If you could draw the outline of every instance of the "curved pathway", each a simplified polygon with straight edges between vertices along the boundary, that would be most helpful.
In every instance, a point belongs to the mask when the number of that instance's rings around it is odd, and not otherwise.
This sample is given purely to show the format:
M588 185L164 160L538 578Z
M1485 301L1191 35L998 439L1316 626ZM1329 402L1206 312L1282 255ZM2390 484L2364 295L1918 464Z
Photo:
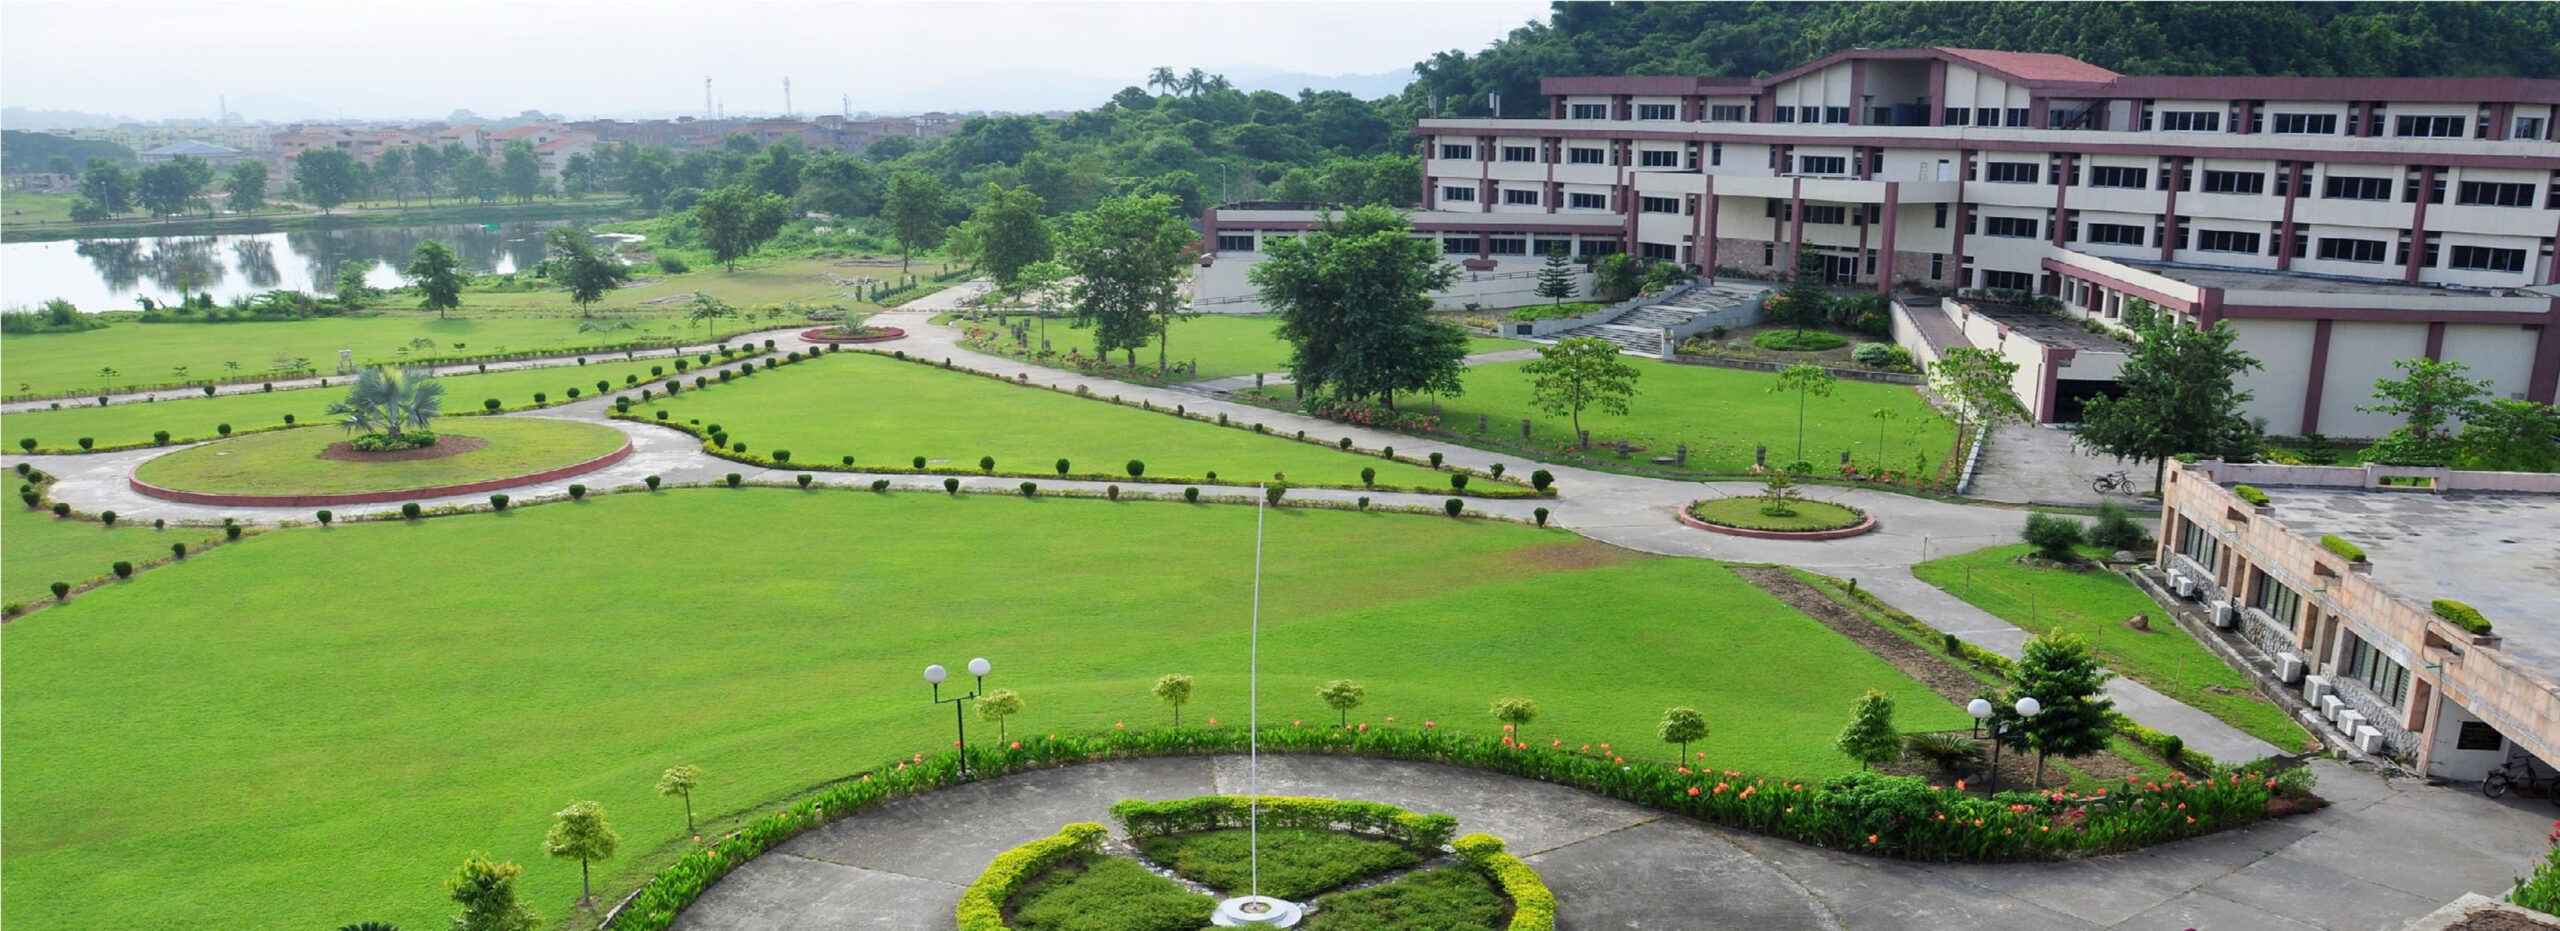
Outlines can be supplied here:
M1262 757L1260 783L1266 794L1369 799L1458 817L1461 831L1494 833L1540 872L1557 896L1563 929L2020 929L2233 929L2237 931L2392 929L2466 892L2501 893L2523 860L2508 840L2537 830L2547 817L2532 804L2500 805L2426 789L2402 790L2335 764L2315 763L2332 808L2309 815L2122 855L2062 863L1926 864L1858 857L1726 829L1547 783L1430 764L1320 756ZM950 929L959 894L996 854L1080 820L1110 824L1108 805L1125 798L1163 799L1245 791L1245 760L1225 756L1120 761L1020 774L893 802L793 839L723 878L675 922L677 931L756 931L810 928Z

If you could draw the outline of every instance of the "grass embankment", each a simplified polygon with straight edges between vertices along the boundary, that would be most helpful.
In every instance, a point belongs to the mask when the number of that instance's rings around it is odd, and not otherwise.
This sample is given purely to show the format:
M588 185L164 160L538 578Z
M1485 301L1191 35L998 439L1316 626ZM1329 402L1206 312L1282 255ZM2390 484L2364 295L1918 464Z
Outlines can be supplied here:
M1743 473L1755 463L1755 444L1766 444L1772 469L1791 461L1796 451L1798 400L1795 392L1774 393L1775 374L1621 357L1642 373L1626 416L1587 409L1580 419L1595 443L1627 441L1640 448L1634 461L1672 455L1683 442L1690 448L1686 472ZM1833 474L1844 449L1867 471L1883 468L1910 471L1918 460L1933 470L1951 456L1955 426L1937 413L1909 386L1842 380L1828 397L1808 397L1804 403L1804 454L1823 475ZM1489 438L1506 443L1520 443L1519 421L1532 419L1531 445L1559 453L1576 441L1570 420L1534 409L1529 402L1532 386L1519 361L1472 367L1464 380L1465 395L1440 399L1443 425L1463 439L1473 432L1479 413L1488 418ZM1418 396L1397 399L1405 411L1428 410L1433 398ZM1288 388L1265 388L1264 396L1287 401ZM1874 411L1893 411L1880 436Z
M227 423L237 432L282 425L287 414L299 424L331 423L327 408L347 395L341 385L155 402L78 407L0 415L0 435L15 452L21 439L36 438L43 449L75 450L78 437L92 437L100 447L152 443L155 431L169 431L173 443L217 438L219 425ZM597 395L595 381L608 381L612 391L625 390L625 378L637 375L646 384L665 380L649 374L653 365L674 376L672 361L663 358L645 361L573 365L440 377L446 388L446 407L455 411L479 411L485 399L496 398L508 409L533 405L535 392L545 393L550 404L567 401L569 388L577 388L583 398Z
M619 494L504 513L272 531L0 626L0 723L11 740L0 878L16 926L75 929L151 926L334 927L364 919L434 927L451 911L438 882L475 849L523 864L526 900L555 918L578 893L578 866L544 858L538 846L554 812L571 799L598 799L624 839L620 857L596 866L599 889L626 888L682 846L683 806L651 791L666 766L700 765L702 834L718 834L764 803L885 760L949 746L949 715L928 705L917 670L982 655L1029 706L1009 723L1016 734L1091 732L1170 719L1148 688L1166 672L1198 677L1184 721L1242 718L1256 512L1246 507L750 488ZM1920 695L1921 685L1711 562L1644 556L1517 524L1283 508L1268 514L1262 638L1263 706L1277 723L1331 721L1316 686L1346 676L1368 688L1355 721L1493 734L1488 703L1515 694L1541 703L1527 739L1613 745L1630 757L1668 758L1653 729L1663 707L1701 707L1715 730L1697 746L1711 765L1811 779L1855 769L1828 744L1866 688ZM1908 702L1897 723L1912 731L1965 726L1960 710Z
M432 459L350 461L319 458L325 449L346 439L344 431L322 427L299 428L241 437L182 450L147 461L135 470L135 478L164 488L203 493L269 495L358 493L451 485L524 475L587 461L612 452L627 441L626 435L612 427L575 421L501 417L445 417L430 422L441 446L474 438L487 442L480 448Z
M221 214L209 218L200 214L161 219L129 214L91 223L68 223L68 201L58 208L46 206L43 214L0 216L0 241L13 242L112 237L247 234L283 231L468 222L504 222L559 219L601 219L633 209L626 201L612 200L518 204L438 204L431 206L419 201L403 207L387 201L371 205L342 205L325 214L296 205L269 204L253 214ZM11 208L17 207L15 194L4 203ZM71 195L34 195L66 198Z
M2287 751L2300 748L2308 735L2282 707L2260 696L2246 676L2225 664L2166 615L2161 607L2124 577L2098 568L2075 570L2028 567L2017 562L2031 547L2022 544L1989 548L1913 566L1916 577L2035 634L2058 627L2087 639L2106 667ZM2152 615L2149 632L2130 630L2123 623L2138 613Z
M1359 484L1361 468L1375 468L1379 485L1447 490L1449 477L1424 467L1130 408L863 353L847 352L759 373L749 379L636 404L632 412L647 420L664 409L672 420L716 424L755 454L787 449L798 462L839 463L841 455L855 455L856 463L910 467L914 456L925 456L930 466L974 470L981 457L992 456L1001 471L1049 472L1060 457L1079 473L1123 474L1127 460L1142 460L1148 476L1204 479L1212 471L1228 482L1264 481L1279 473L1301 484Z
M111 529L92 521L55 518L49 511L26 508L13 498L0 511L0 534L7 544L0 547L0 602L32 606L51 598L50 583L63 582L74 585L111 576L113 562L126 561L138 565L171 555L170 544L185 543L192 551L223 535L219 529L191 527L155 531L147 524L119 523ZM14 473L11 480L24 484Z
M1278 318L1270 316L1204 315L1172 323L1165 347L1168 363L1197 362L1197 374L1184 376L1183 380L1201 380L1286 371L1291 346L1277 335ZM1065 319L1047 320L1047 339L1058 353L1078 346L1088 358L1093 354L1090 331L1072 327ZM1469 354L1530 347L1528 343L1501 338L1469 337ZM1136 352L1137 363L1152 372L1157 350L1152 345ZM1041 338L1041 322L1033 320L1030 341L1036 348ZM1115 354L1112 361L1125 363L1127 354ZM976 324L992 328L994 320Z

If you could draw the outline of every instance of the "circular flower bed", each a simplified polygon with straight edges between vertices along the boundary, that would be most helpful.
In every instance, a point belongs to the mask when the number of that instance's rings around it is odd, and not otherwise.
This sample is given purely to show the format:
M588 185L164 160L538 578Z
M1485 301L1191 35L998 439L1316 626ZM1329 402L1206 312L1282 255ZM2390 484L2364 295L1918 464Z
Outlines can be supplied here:
M337 430L315 427L268 432L193 447L142 463L130 483L140 493L169 500L239 506L303 506L370 503L477 493L591 472L619 461L630 453L628 438L619 430L596 424L533 418L472 417L439 419L433 444L409 449L366 451L358 449Z
M903 329L895 327L878 327L858 326L849 331L844 326L817 328L801 332L800 337L803 341L819 343L864 343L888 341L902 338L906 335Z
M1805 352L1825 351L1842 347L1847 341L1843 336L1820 331L1772 330L1756 335L1751 342L1754 346L1762 349L1778 351Z
M1789 500L1781 507L1762 497L1734 497L1695 501L1684 507L1679 516L1684 524L1715 532L1754 537L1788 539L1832 539L1871 532L1877 524L1873 516L1854 508L1828 502L1797 499Z

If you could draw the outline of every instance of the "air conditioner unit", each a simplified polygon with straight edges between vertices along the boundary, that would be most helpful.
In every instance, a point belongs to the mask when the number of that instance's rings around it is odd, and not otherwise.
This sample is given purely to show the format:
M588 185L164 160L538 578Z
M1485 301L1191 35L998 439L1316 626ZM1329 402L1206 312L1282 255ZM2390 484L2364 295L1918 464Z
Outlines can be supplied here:
M2382 732L2369 725L2362 725L2353 730L2353 739L2358 750L2367 754L2380 754L2387 749Z
M2362 712L2349 708L2343 708L2332 721L2342 733L2353 734L2358 728L2368 725L2369 719Z
M2302 692L2306 701L2317 704L2324 698L2334 697L2334 688L2329 677L2324 675L2305 675L2302 684Z
M2238 613L2233 602L2227 601L2217 601L2213 603L2212 612L2213 623L2217 628L2226 629L2231 629L2236 626Z
M2193 600L2197 593L2197 584L2195 579L2182 572L2173 572L2171 576L2172 584L2177 595L2182 599Z
M2276 673L2279 680L2285 684L2292 685L2298 682L2305 676L2306 664L2302 657L2288 652L2277 657Z

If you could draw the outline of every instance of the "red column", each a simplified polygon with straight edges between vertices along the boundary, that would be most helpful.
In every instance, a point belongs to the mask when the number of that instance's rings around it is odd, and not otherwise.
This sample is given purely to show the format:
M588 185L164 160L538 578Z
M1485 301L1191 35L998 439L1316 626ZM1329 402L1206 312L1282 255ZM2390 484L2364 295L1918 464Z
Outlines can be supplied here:
M2525 393L2528 400L2552 404L2560 394L2560 298L2553 298L2543 320L2535 358L2528 380Z
M2441 361L2443 345L2447 326L2443 321L2429 323L2426 337L2425 354L2428 359Z
M2297 196L2304 173L2305 163L2294 162L2280 166L2278 180L2285 185L2276 267L2280 271L2289 268L2299 234L2293 221ZM2323 321L2322 328L2324 348L2327 322Z
M1803 240L1804 211L1803 207L1802 184L1803 178L1794 178L1791 199L1791 226L1787 268L1792 274L1800 265L1800 256Z
M1947 63L1942 59L1933 59L1930 63L1926 125L1935 126L1943 125L1943 119L1947 103L1945 99L1947 76Z
M2512 103L2496 103L2491 105L2488 130L2484 138L2490 140L2508 140L2512 125Z
M1715 175L1706 175L1706 190L1701 208L1700 237L1705 259L1699 263L1709 284L1714 284L1719 251L1717 233L1719 198L1715 191Z
M1848 103L1849 117L1849 125L1862 125L1868 122L1864 103L1867 61L1860 59L1853 59L1850 63L1851 72Z
M2068 179L2076 157L2072 154L2063 154L2055 176L2052 180L2056 188L2054 212L2050 240L2053 245L2060 247L2065 245L2064 228L2067 221L2067 195L2069 188Z
M2422 167L2410 231L2410 249L2404 270L2404 282L2417 282L2424 256L2426 235L2426 216L2437 175L2437 168L2433 166Z
M1879 253L1879 268L1876 285L1878 293L1890 295L1896 266L1896 237L1899 200L1899 182L1887 180L1884 184L1885 188L1882 210L1882 225Z
M1557 201L1561 199L1554 177L1556 163L1563 157L1563 148L1561 139L1551 137L1541 140L1542 154L1545 165L1545 182L1541 195L1541 199L1545 206L1545 212L1552 214L1558 210Z
M2180 227L2176 212L2176 202L2183 183L2187 161L2183 158L2173 158L2166 170L2169 174L2163 214L2164 222L2159 251L2159 261L2173 261L2174 248Z
M2299 432L2305 434L2318 432L2318 424L2328 362L2333 321L2328 318L2316 321Z
M1965 167L1973 154L1971 150L1959 150L1954 176L1957 184L1954 201L1951 206L1952 247L1946 271L1959 290L1969 285L1962 273L1965 257L1966 226L1970 208L1965 196Z

